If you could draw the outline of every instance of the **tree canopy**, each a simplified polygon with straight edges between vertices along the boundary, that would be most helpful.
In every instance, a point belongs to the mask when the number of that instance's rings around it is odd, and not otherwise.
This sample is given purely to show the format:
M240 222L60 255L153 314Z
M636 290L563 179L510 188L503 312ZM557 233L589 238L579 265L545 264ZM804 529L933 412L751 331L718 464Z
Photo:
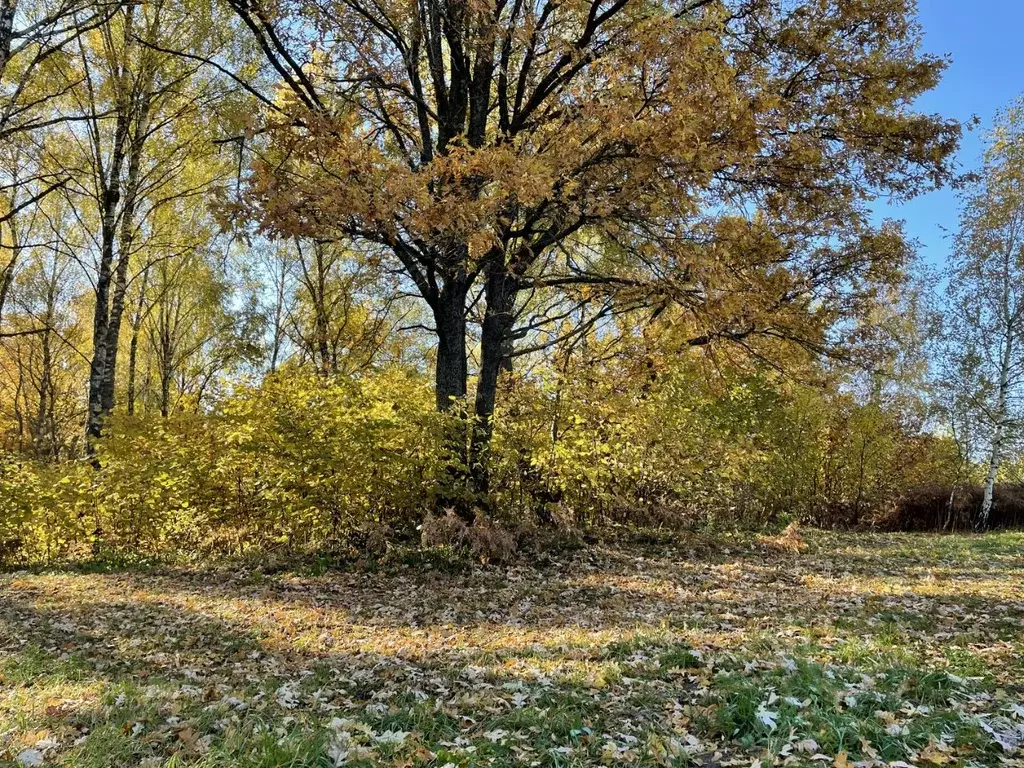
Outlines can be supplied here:
M0 201L0 410L5 450L21 487L11 519L38 521L39 488L51 488L64 541L119 541L127 518L158 541L175 524L202 550L208 532L242 524L261 543L281 539L311 547L365 533L371 520L405 532L453 512L463 528L522 517L543 526L601 520L696 516L858 522L922 515L947 526L973 521L973 488L1014 480L1018 460L1011 414L996 441L992 376L981 363L993 334L969 331L985 296L1000 296L992 271L970 270L990 257L980 235L1003 222L992 169L1017 170L1016 141L996 132L980 187L965 186L963 227L946 281L932 275L898 222L878 216L878 202L893 205L961 179L954 162L961 125L916 106L939 83L948 60L925 51L913 3L901 0L492 0L231 0L58 3L8 0L5 7ZM960 312L955 334L938 330L937 309Z
M264 118L249 129L256 152L246 195L233 207L275 234L351 241L399 267L432 313L438 344L435 381L438 405L443 409L468 394L467 315L483 294L475 409L482 444L489 435L499 372L516 356L582 330L619 311L673 309L693 345L771 337L824 349L837 323L865 312L880 286L893 283L906 261L904 242L894 227L871 225L867 203L877 195L907 197L950 178L948 159L960 133L957 124L913 111L913 98L935 85L945 62L918 52L918 33L905 2L782 4L771 2L455 2L381 3L300 1L277 5L231 4L280 78ZM569 316L578 319L565 333L551 331Z

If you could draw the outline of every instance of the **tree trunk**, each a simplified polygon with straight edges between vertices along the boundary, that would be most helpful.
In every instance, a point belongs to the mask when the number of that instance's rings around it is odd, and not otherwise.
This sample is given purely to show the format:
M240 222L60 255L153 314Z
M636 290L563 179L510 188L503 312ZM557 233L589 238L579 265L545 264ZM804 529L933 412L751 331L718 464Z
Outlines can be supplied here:
M53 380L53 358L51 346L51 332L47 330L41 334L41 366L39 396L37 432L37 456L56 459L56 427L54 418L54 400L55 396Z
M161 417L165 419L169 417L170 407L170 388L171 376L168 368L162 368L160 375L160 409Z
M1 76L9 60L12 47L13 37L13 26L16 13L16 2L13 0L0 0L0 74Z
M324 246L318 243L314 250L316 262L316 278L315 291L312 291L313 295L315 314L317 345L320 357L320 363L323 374L336 373L336 362L332 358L329 339L330 331L330 321L327 304L327 294L328 268L325 261Z
M129 352L126 395L126 404L128 416L134 415L135 411L138 345L142 324L146 314L145 305L149 274L149 266L143 272L138 299L133 316L130 321L132 332L129 347Z
M173 365L171 360L170 347L170 341L164 337L162 346L161 357L159 368L160 386L160 409L161 417L165 419L169 417L170 409L170 387L173 374Z
M455 414L447 440L451 456L448 473L448 487L442 490L436 501L436 512L441 516L453 510L465 523L473 523L475 511L465 492L469 479L466 472L468 464L468 447L466 443L465 403L468 376L466 302L470 280L447 281L433 304L438 343L435 367L435 393L438 412Z
M2 322L8 296L13 282L14 274L20 250L15 242L12 241L12 255L8 262L0 272L0 322Z
M138 327L133 325L131 338L129 345L129 353L127 377L126 400L126 408L128 416L133 416L135 412L136 390L137 364L138 340L139 332Z
M17 424L18 444L19 450L23 450L24 446L25 424L25 419L22 407L22 401L24 397L25 379L24 363L20 349L16 353L16 362L18 374L13 399L15 420Z
M277 368L284 336L284 316L285 294L287 271L287 264L282 257L281 264L281 271L276 289L273 329L273 337L269 373L274 374Z
M107 352L110 294L114 253L114 228L115 212L119 198L118 183L115 176L113 183L104 193L101 232L101 248L100 261L95 290L95 302L93 324L93 355L90 365L86 432L90 445L102 435L103 406L102 393L105 380L105 368L108 358Z
M981 509L977 526L981 530L987 528L993 502L994 486L1001 459L1002 444L1005 437L1007 402L1007 394L1012 356L1013 340L1012 334L1008 332L1004 342L1000 364L1000 375L996 397L994 433L989 458L989 463Z
M95 302L93 324L93 355L90 365L86 430L90 453L94 441L101 436L104 413L103 406L103 390L106 378L110 299L111 284L113 279L115 242L117 235L117 211L121 196L121 174L126 155L129 136L130 118L123 107L118 113L110 165L103 177L103 189L100 201L101 228L100 237L100 260L95 289ZM126 34L130 33L130 14L126 19Z
M1002 424L997 424L990 453L988 470L985 483L982 504L977 525L978 530L983 530L987 528L993 502L994 492L994 486L998 470L1000 458L1000 450L1003 434Z
M316 331L316 346L320 359L319 370L325 376L336 371L336 367L333 361L330 350L329 339L329 329L327 317L319 305L316 311L315 319Z
M134 230L140 180L141 163L146 135L149 128L149 116L151 105L151 95L147 90L142 96L138 114L136 118L129 152L124 204L122 208L118 244L118 259L113 297L111 301L107 332L106 359L104 367L104 379L101 391L101 406L104 416L112 411L115 403L115 388L117 360L119 351L119 339L126 299L131 252L134 241Z
M158 346L159 354L157 362L160 385L160 413L163 418L168 418L170 411L170 387L174 372L174 320L171 316L172 309L163 304L160 309Z
M475 403L469 466L475 492L480 500L485 500L489 492L488 449L493 432L493 419L500 373L510 365L509 349L507 343L514 319L514 308L517 291L515 277L506 271L503 255L493 260L493 266L489 271L485 288L486 307L484 316L481 340L481 361Z
M102 205L101 250L100 272L97 279L93 337L94 347L90 369L87 426L87 436L93 441L101 436L103 420L114 406L114 389L120 332L128 280L128 273L142 156L149 128L154 68L141 73L129 92L117 94L117 118L110 166L105 175ZM124 27L125 51L134 47L134 19L133 6L127 6ZM124 198L120 218L117 214L123 190ZM121 179L127 162L127 179ZM115 266L115 246L117 250L117 261Z
M127 288L128 254L123 252L120 256L115 278L115 285L109 312L107 328L107 339L105 348L106 360L103 367L103 378L100 395L102 413L104 417L112 411L115 403L115 388L117 359L119 350L119 340Z
M437 357L435 369L435 385L437 409L442 412L448 412L466 397L467 392L468 364L466 345L467 326L466 321L466 297L470 286L467 280L449 281L440 292L434 307L434 313L438 339Z

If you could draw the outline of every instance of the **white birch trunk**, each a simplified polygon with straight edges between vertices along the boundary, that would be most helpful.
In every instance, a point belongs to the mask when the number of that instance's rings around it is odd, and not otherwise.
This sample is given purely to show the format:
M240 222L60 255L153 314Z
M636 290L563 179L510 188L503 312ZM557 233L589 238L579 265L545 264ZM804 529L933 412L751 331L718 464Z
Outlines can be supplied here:
M993 501L994 486L1001 459L1001 450L1006 431L1007 392L1013 345L1013 337L1011 333L1007 333L1002 352L1000 364L1000 376L996 393L995 422L992 442L981 510L978 525L981 530L987 527Z

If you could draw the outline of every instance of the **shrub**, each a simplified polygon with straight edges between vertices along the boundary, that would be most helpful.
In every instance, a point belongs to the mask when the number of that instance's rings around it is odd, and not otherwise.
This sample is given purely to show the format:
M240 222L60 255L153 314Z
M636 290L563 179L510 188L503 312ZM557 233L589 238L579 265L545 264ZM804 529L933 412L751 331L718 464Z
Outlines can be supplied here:
M258 387L242 387L210 414L177 414L167 419L114 417L97 449L98 469L85 462L48 466L8 459L0 467L0 544L8 559L27 562L48 561L80 556L127 558L192 558L280 549L301 552L349 546L349 536L385 526L399 533L412 530L430 506L444 472L440 417L433 412L432 392L417 375L394 371L354 379L336 380L291 373L272 377ZM377 534L371 547L380 548Z
M980 485L956 486L940 484L929 484L910 488L903 492L875 522L877 526L889 530L914 531L960 531L973 529L979 517L983 498L983 489ZM992 507L988 523L990 528L1024 527L1024 483L1000 483L995 486Z
M49 465L8 458L0 466L0 560L36 563L83 557L188 559L235 555L327 553L332 557L386 554L388 543L420 537L423 547L456 547L486 561L505 561L518 550L536 550L543 541L574 541L573 530L595 525L654 527L670 531L701 525L779 529L792 520L825 526L879 525L891 528L969 527L980 496L974 491L955 496L952 508L941 479L956 476L957 452L949 439L918 434L895 407L795 385L766 371L740 371L729 377L710 377L693 362L677 362L652 381L625 370L589 366L521 375L511 379L485 460L490 471L488 499L474 498L464 464L467 423L456 414L436 414L432 386L420 372L395 366L342 378L286 370L221 395L210 411L173 414L170 418L113 416L96 450L97 467L86 461ZM992 521L997 526L1024 522L1024 494L1007 485L997 492ZM453 515L430 513L441 498L487 511L471 527Z
M428 513L421 527L421 546L427 549L449 548L466 550L475 558L484 563L502 563L510 561L518 552L518 543L514 533L482 514L478 514L470 525L465 522L452 512L441 515Z

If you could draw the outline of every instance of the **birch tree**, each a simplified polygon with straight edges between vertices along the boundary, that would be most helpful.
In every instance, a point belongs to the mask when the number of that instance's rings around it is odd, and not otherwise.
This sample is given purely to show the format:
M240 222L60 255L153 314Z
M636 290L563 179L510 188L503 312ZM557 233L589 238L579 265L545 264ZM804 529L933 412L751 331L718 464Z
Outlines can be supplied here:
M87 435L92 441L101 435L103 421L114 408L122 326L126 310L133 339L137 339L137 324L144 309L138 305L143 283L149 278L151 261L189 252L195 247L187 226L160 226L158 218L179 199L200 199L224 168L215 158L207 121L203 119L223 94L199 76L199 64L164 51L165 45L178 45L207 52L217 45L212 19L200 9L182 8L159 0L125 6L93 33L80 39L79 52L84 79L74 93L77 109L88 118L75 134L78 146L60 159L71 180L66 189L92 242L91 263L83 259L95 292L92 359L88 387ZM173 244L174 239L187 239L186 243ZM179 237L175 229L188 232Z
M960 229L955 239L954 259L949 276L950 321L947 328L951 365L959 371L953 386L965 387L965 394L988 438L982 459L985 467L984 493L977 526L987 526L1000 467L1018 436L1021 423L1021 388L1024 383L1024 102L1017 102L1000 115L992 131L979 179L963 193Z
M19 218L31 217L37 205L68 183L69 176L49 161L47 148L49 135L86 117L76 111L69 94L82 83L84 75L74 54L75 44L83 37L107 22L120 6L119 0L0 0L0 264L0 315L19 264L18 229L25 229Z

